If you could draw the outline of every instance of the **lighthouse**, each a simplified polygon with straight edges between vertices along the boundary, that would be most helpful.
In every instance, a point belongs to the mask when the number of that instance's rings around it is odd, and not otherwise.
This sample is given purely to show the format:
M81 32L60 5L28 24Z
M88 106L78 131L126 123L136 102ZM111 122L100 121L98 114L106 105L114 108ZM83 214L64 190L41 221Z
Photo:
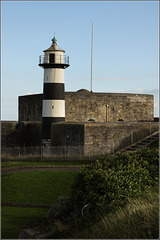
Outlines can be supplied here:
M58 122L65 121L65 92L64 73L64 69L68 67L69 67L69 57L63 54L66 52L60 48L59 47L56 42L57 42L55 35L52 40L52 42L51 46L47 49L43 51L44 55L39 57L39 66L43 68L44 70L43 94L42 115L42 141L50 141L51 133L51 124L54 123Z

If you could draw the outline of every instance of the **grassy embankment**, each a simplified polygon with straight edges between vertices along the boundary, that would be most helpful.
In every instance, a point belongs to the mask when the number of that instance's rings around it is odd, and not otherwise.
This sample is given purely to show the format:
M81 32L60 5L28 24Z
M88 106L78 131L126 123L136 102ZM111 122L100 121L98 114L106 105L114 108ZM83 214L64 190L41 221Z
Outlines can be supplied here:
M61 238L66 239L64 238L72 239L70 238L79 239L158 239L159 233L158 235L159 226L158 222L159 218L158 211L159 213L159 198L158 189L152 189L136 199L132 199L128 200L128 203L122 206L122 204L112 204L109 209L105 209L99 210L100 220L96 221L93 220L94 216L89 216L83 217L76 222L70 225L63 224L62 222L56 222L53 227L53 233L50 238Z
M56 221L53 225L51 238L84 238L127 239L132 238L158 239L158 209L159 205L158 198L158 185L136 199L129 199L128 203L125 205L114 203L108 206L108 210L104 209L98 213L100 217L95 222L94 215L87 215L75 220L69 224L65 224L60 221ZM77 172L28 172L24 173L16 173L2 176L2 202L6 201L7 202L12 201L16 202L33 203L50 204L57 200L60 195L69 195L70 193L71 185ZM2 207L2 239L18 239L19 227L31 220L38 218L43 218L48 209L38 208L30 208ZM37 162L30 162L32 163L37 165ZM25 164L29 163L23 162Z
M98 211L98 215L95 219L96 214L89 214L78 219L69 224L64 223L61 221L55 221L51 227L52 231L52 235L50 235L49 239L56 239L54 238L63 239L158 239L159 233L159 226L158 222L159 218L158 211L159 213L159 199L158 188L153 188L147 192L137 198L128 199L127 204L116 203L112 204L105 209L103 208Z
M158 222L159 216L158 217L159 199L158 188L154 188L145 193L137 199L130 199L126 205L122 206L122 204L112 204L112 206L109 206L109 213L107 209L103 209L99 211L100 219L94 222L94 215L88 215L80 218L67 225L62 222L57 220L52 227L52 235L48 238L52 239L56 238L63 239L72 239L70 238L79 239L158 239L158 232L159 226ZM2 239L14 239L18 238L19 227L24 224L44 217L48 210L49 209L25 208L18 208L2 207Z

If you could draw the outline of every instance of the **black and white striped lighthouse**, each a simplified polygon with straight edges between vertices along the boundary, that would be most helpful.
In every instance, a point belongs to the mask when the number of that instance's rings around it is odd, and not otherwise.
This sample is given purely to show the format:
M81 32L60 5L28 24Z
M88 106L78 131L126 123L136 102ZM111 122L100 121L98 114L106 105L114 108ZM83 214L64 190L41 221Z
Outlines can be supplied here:
M64 69L68 67L69 67L69 57L64 55L65 51L59 48L56 42L57 41L55 37L52 40L52 44L48 49L43 51L44 55L39 57L39 66L43 68L44 68L44 78L43 93L42 116L42 140L49 140L51 136L51 124L57 122L65 121L65 96L64 73Z

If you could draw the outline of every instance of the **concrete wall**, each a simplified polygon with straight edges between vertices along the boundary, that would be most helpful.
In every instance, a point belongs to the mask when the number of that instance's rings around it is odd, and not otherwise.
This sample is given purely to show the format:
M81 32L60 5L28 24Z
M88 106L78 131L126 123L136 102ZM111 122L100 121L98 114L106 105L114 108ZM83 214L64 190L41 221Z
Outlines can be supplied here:
M151 133L159 129L159 124L154 122L124 123L120 122L118 123L83 123L79 124L73 123L60 123L52 124L52 136L55 140L50 142L52 146L58 146L56 145L62 146L66 145L71 147L72 146L79 146L84 147L84 155L100 155L108 153L108 154L113 153L118 150L123 148L143 138ZM73 134L77 132L77 128L79 130L78 134L75 134L73 139Z
M154 102L153 95L137 94L131 94L109 93L92 93L86 90L80 90L76 92L65 92L65 103L66 121L86 122L90 119L93 119L97 122L116 122L121 119L126 122L145 121L153 121ZM34 95L20 96L19 99L19 121L41 121L42 111L42 106L43 94L38 94Z
M19 96L18 102L19 106L18 105L19 111L18 110L19 117L19 121L41 121L42 119L42 106L43 94L35 94L33 95Z
M18 147L31 146L40 146L41 144L41 122L21 122L20 124L16 122L8 121L2 121L1 124L1 146L4 147L13 147L20 146Z
M118 122L120 123L116 123L96 124L95 123L89 124L85 124L85 130L84 147L85 145L84 151L85 155L89 155L91 152L91 155L99 155L103 153L108 153L108 154L116 152L118 150L130 145L135 142L145 137L155 131L159 129L158 123L151 122L149 123L145 122L145 123L140 122L138 123L126 123Z
M143 138L153 132L159 129L159 122L134 122L126 123L122 122L112 123L70 123L64 122L62 123L56 123L52 124L51 139L51 150L50 152L54 155L58 154L65 155L84 155L88 156L97 155L101 155L107 153L112 153L119 149L123 148ZM22 122L20 125L15 122L8 122L2 121L1 126L2 131L1 132L2 143L3 153L7 153L9 147L12 147L12 151L16 147L23 147L22 152L19 152L21 155L26 150L30 154L36 154L41 150L33 147L36 146L41 146L41 122ZM31 147L32 145L33 149L29 148L29 151L26 147ZM16 151L21 151L15 149L16 152L13 154L19 153ZM3 148L7 147L7 149Z
M1 146L9 146L9 140L10 142L9 137L16 129L17 123L16 121L1 121Z

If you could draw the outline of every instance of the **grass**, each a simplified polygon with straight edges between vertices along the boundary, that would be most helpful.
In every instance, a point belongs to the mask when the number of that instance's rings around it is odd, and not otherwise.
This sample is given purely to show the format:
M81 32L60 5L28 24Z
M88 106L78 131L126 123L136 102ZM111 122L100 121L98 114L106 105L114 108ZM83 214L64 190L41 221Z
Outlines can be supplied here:
M55 162L70 162L75 164L80 163L82 164L88 162L88 163L95 160L98 157L96 156L92 157L88 156L82 156L84 155L78 156L80 155L62 156L49 156L31 155L26 155L14 156L10 155L2 154L1 158L2 160L2 162L52 162L50 163Z
M15 167L21 167L25 166L23 167L34 166L47 166L45 167L50 166L77 166L85 164L85 162L79 161L54 161L40 162L36 161L38 162L30 162L32 161L25 162L21 161L23 162L15 161L12 161L8 162L1 162L1 166L2 168ZM88 163L87 161L86 163Z
M158 188L152 189L136 199L129 199L127 204L125 205L114 203L100 210L99 210L97 218L95 214L88 214L78 219L74 219L73 221L65 223L59 220L55 221L51 227L52 231L51 239L98 239L158 239L158 233L159 225L158 223L159 203L158 199L159 197ZM60 195L70 195L71 185L78 172L66 172L62 171L58 172L53 172L49 171L45 172L38 172L34 171L30 172L14 173L2 176L1 184L2 194L1 198L2 202L10 202L8 201L17 202L28 203L51 204L56 201ZM30 208L2 207L2 239L16 239L18 236L20 226L33 221L39 218L43 218L48 210L41 208ZM72 163L79 163L76 161L51 161L41 162L40 160L32 161L32 159L28 162L23 161L21 162L17 161L11 162L2 162L3 167L24 166L47 166L53 164L68 164L75 165Z
M120 207L114 212L110 213L103 217L101 221L96 224L87 232L82 234L87 238L97 238L104 239L102 238L113 239L158 239L158 229L159 231L158 216L159 211L158 202L158 193L150 194L149 192L148 199L144 200L145 199L138 199L130 200L128 204L124 207ZM77 236L80 237L82 236Z
M66 171L47 171L43 172L34 171L32 172L24 172L2 175L1 186L1 202L13 202L32 203L47 204L51 204L58 200L59 195L70 195L71 185L75 177L79 173L70 171L64 172Z
M146 193L142 196L136 199L130 199L127 204L122 206L121 202L119 205L115 204L110 206L105 209L101 209L98 214L100 220L96 221L95 222L94 215L89 215L81 218L69 225L64 224L60 221L56 221L52 227L54 233L49 237L52 239L58 238L61 239L96 239L158 239L159 235L159 197L158 190L152 189Z
M1 215L2 219L1 226L1 238L4 239L18 239L19 231L20 227L24 224L26 224L31 221L42 218L44 217L48 210L49 209L37 208L27 208L9 207L2 207L1 210Z

